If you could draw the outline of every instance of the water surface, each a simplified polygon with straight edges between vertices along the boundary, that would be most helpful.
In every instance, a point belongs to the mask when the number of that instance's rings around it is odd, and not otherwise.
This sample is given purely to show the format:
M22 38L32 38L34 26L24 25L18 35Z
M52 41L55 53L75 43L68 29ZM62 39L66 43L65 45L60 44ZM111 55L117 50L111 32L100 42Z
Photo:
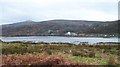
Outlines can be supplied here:
M55 36L27 36L25 37L1 37L3 38L0 37L1 40L5 42L19 41L26 41L39 42L59 42L68 43L72 43L77 44L81 42L87 42L91 44L101 42L118 42L118 38L107 38L93 37L69 37Z

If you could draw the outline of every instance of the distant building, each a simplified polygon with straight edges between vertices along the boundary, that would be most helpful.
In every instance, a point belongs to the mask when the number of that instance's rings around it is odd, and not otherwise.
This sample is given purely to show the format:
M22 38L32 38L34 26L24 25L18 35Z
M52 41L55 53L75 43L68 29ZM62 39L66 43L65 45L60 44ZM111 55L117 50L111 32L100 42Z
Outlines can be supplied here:
M71 35L71 32L68 32L64 35Z
M73 32L68 32L64 34L67 35L75 35L73 36L77 35L77 34Z

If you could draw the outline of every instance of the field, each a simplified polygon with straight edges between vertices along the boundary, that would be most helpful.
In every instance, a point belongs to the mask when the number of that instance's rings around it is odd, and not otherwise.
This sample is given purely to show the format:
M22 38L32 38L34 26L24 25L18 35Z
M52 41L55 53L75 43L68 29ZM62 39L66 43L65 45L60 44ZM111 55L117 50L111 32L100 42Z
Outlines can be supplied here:
M2 51L2 55L1 53L0 57L2 57L2 65L29 65L27 66L34 65L118 65L119 67L120 62L120 60L119 62L120 56L119 58L120 51L119 47L117 43L113 45L112 44L102 45L94 45L84 44L78 45L67 43L45 43L43 42L39 43L25 42L21 42L17 41L19 42L0 42L0 46Z

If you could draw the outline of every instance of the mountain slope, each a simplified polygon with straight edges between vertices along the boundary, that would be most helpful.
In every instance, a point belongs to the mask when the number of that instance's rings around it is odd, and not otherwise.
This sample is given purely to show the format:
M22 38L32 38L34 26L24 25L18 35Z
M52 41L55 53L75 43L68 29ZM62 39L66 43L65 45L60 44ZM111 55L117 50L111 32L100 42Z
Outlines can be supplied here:
M23 35L65 35L65 33L69 32L73 32L79 34L83 33L88 34L117 34L118 32L118 21L105 22L97 21L91 21L75 20L47 20L49 21L36 22L32 21L28 21L17 23L5 25L2 25L2 35L4 36L8 36Z

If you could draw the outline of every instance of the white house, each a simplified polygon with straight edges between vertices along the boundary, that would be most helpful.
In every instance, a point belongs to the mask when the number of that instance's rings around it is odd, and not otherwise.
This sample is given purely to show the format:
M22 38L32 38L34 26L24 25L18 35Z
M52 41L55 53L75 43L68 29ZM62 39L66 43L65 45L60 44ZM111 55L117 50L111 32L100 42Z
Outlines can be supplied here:
M78 35L76 33L72 32L69 32L65 33L65 35Z

